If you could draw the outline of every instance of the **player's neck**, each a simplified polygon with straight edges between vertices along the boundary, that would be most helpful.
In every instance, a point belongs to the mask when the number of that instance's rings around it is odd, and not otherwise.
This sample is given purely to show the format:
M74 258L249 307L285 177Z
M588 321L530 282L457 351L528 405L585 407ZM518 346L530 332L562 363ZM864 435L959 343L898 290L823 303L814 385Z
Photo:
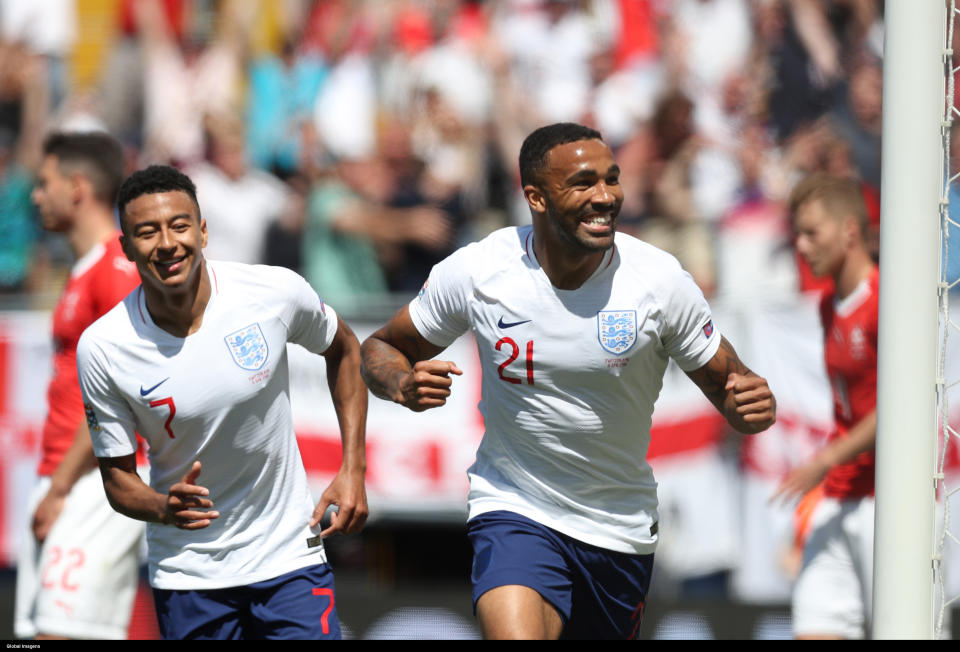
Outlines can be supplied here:
M76 259L81 258L96 246L105 242L115 236L117 229L112 212L99 208L93 208L78 216L73 226L65 235L69 246Z
M548 247L544 238L538 237L535 232L533 246L534 252L541 267L553 286L558 289L565 290L575 290L582 286L593 274L603 259L605 251L588 252L575 251L557 242Z
M189 279L182 288L159 289L146 283L143 284L146 306L155 325L174 336L183 338L196 332L201 327L205 310L211 296L211 285L205 262L202 258L194 278Z
M869 277L874 267L874 261L864 249L855 249L848 253L843 265L834 278L836 297L841 300L849 296L865 280Z

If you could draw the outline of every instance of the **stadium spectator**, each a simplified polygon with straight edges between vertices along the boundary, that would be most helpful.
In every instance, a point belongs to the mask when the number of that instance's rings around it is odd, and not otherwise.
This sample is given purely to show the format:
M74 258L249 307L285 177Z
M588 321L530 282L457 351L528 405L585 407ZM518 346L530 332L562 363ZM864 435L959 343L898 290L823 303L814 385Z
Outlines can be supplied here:
M228 12L218 36L207 44L201 34L185 29L179 38L158 0L141 0L133 4L133 15L143 49L144 147L147 158L153 161L172 161L183 166L202 160L204 151L203 126L207 115L227 115L236 111L240 103L237 91L242 74L243 45L242 28Z
M248 163L242 122L234 115L213 115L206 122L205 137L207 156L205 161L187 169L196 186L200 209L214 238L204 254L211 259L256 264L263 262L267 229L288 209L291 193L286 185L270 172L253 167Z
M811 460L789 473L774 496L788 500L800 498L823 483L823 497L812 512L801 568L793 595L793 627L797 638L864 638L870 621L872 596L877 357L879 271L866 247L867 210L857 181L820 175L809 176L796 187L790 199L798 252L808 261L815 276L832 276L835 290L824 295L820 307L825 347L826 368L833 388L835 428L828 443Z
M399 122L394 122L382 128L379 141L379 156L387 179L385 206L417 217L410 218L422 222L434 222L440 237L431 240L406 236L400 247L393 252L395 258L387 264L388 284L391 291L411 296L417 292L433 265L450 253L464 223L464 194L462 186L451 177L438 178L414 151L409 126ZM441 130L459 131L466 136L465 130L458 130L456 126L444 125ZM433 216L434 220L428 220L426 216ZM432 171L441 174L436 167ZM432 116L439 117L435 111Z
M333 174L321 178L309 194L303 245L303 258L307 279L322 295L348 314L375 310L387 302L391 286L413 293L417 288L402 285L408 263L413 271L423 264L418 256L429 256L436 261L449 250L454 240L454 223L447 212L425 200L419 186L422 166L410 153L405 127L384 129L383 149L374 157L357 160L341 160L333 168Z
M9 43L18 43L34 54L44 59L48 70L46 78L52 108L56 109L67 94L70 84L67 60L76 39L77 27L77 6L70 0L41 0L37 2L0 2L0 38Z
M171 167L153 166L130 175L120 190L118 202L123 228L122 247L140 275L141 287L84 333L79 344L77 362L88 421L107 496L115 510L147 523L149 569L161 632L166 639L269 638L341 638L332 579L322 538L360 530L366 519L364 433L368 398L359 373L359 345L349 326L299 277L285 269L205 260L202 251L208 237L191 180ZM343 445L341 469L314 508L291 421L286 344L289 340L326 357L328 383L341 427ZM149 442L151 485L145 484L136 473L133 455L137 431ZM322 531L321 520L331 504L340 507Z
M252 163L259 168L288 176L300 169L303 145L303 126L312 119L313 108L328 73L328 68L318 53L303 50L293 38L288 38L279 56L267 52L252 61L248 73L249 81L246 106L247 145Z
M456 252L434 267L419 296L362 344L364 378L375 395L418 411L443 406L451 392L452 375L463 374L455 362L433 359L469 328L474 332L483 369L482 400L486 432L471 470L468 531L474 547L474 605L486 638L636 638L642 621L658 532L655 481L646 460L652 411L669 357L673 357L734 428L747 434L762 431L775 421L775 402L765 380L747 369L715 327L702 294L672 256L615 231L622 198L619 167L597 131L562 122L533 131L519 153L523 189L533 217L533 226L503 229Z
M671 82L688 96L697 98L694 120L698 131L712 137L714 131L721 128L725 88L732 79L747 67L753 38L747 0L677 0L670 3L663 29L665 65L670 72Z
M49 94L46 77L46 65L43 59L14 44L0 42L0 110L0 114L10 114L10 124L5 120L0 121L0 293L14 293L28 291L31 272L37 266L37 259L42 257L42 249L37 247L40 235L31 198L33 177L41 163L42 153L41 142L45 121L49 111Z
M845 89L831 114L833 124L838 135L850 149L850 157L857 175L875 191L879 191L880 186L882 106L882 71L878 62L869 58L860 57L852 67Z
M373 156L376 150L376 124L379 102L377 91L377 62L372 51L375 43L373 20L367 11L348 0L334 0L316 4L310 18L310 27L304 37L307 43L319 47L329 67L329 72L313 108L313 122L321 143L327 153L336 158L361 159Z
M143 530L142 524L114 512L108 504L99 479L77 379L77 343L84 330L137 286L137 273L121 252L113 205L124 172L121 146L106 134L50 134L43 146L44 155L33 196L44 229L65 234L76 261L53 315L54 373L48 391L48 411L43 431L39 478L29 502L32 521L22 540L18 564L15 628L17 637L115 639L125 638L138 582L138 552Z
M714 292L716 283L716 258L711 230L695 201L691 170L705 143L694 125L693 116L695 105L685 93L676 90L667 92L658 102L649 127L653 145L648 149L650 158L644 169L645 177L642 182L646 192L643 218L633 234L675 256L708 297Z
M270 223L265 234L264 243L263 264L286 267L302 275L303 257L303 233L306 216L306 201L309 190L309 181L304 174L298 174L285 181L290 193L284 209L276 220Z

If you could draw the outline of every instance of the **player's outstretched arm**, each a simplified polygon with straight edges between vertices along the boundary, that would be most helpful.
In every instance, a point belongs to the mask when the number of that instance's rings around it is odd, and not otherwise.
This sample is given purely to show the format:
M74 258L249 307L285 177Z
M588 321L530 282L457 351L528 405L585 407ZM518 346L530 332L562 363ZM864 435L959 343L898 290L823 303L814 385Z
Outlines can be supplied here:
M189 472L165 494L157 492L143 482L137 473L135 454L121 457L98 458L99 465L106 495L111 506L115 511L137 520L174 525L182 529L199 529L209 526L211 521L220 515L217 511L211 510L213 503L209 498L209 490L195 483L201 471L201 463L195 460Z
M452 381L450 374L461 375L462 371L452 361L430 360L444 349L431 343L418 332L409 315L409 309L405 306L383 327L368 338L361 346L363 378L373 394L380 398L398 403L418 412L444 405L451 392Z
M365 445L365 432L368 402L367 390L360 373L361 359L358 339L348 325L340 318L337 332L331 345L323 354L326 361L327 379L341 431L342 451L342 463L337 475L321 496L310 522L311 527L317 525L330 505L338 505L338 511L331 515L331 525L320 534L325 537L337 533L347 534L360 531L364 525L369 514L364 482L366 468Z
M710 361L702 367L687 374L723 415L734 429L746 435L764 431L776 421L776 403L775 398L765 379L757 375L745 366L730 343L725 338L721 338L720 348Z

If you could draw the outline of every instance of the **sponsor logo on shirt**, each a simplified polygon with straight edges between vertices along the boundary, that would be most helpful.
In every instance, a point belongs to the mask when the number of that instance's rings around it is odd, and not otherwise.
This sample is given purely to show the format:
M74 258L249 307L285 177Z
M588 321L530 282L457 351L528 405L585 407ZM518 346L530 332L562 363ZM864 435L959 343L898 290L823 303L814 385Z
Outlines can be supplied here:
M712 335L714 331L714 328L711 319L703 328L703 332L705 337L709 339Z
M631 349L637 338L637 322L636 311L632 310L622 311L601 311L597 314L598 332L599 341L604 350L619 356Z
M101 427L99 424L96 414L92 405L88 403L84 403L84 408L88 429L90 432L97 432L101 431Z
M140 393L141 397L145 397L170 378L169 377L162 380L151 387L147 389L144 389L142 384L140 388Z
M267 359L269 351L266 340L258 323L254 323L227 335L224 340L236 364L245 370L256 371L263 367Z
M512 322L504 322L502 315L498 322L498 328L505 329L520 325L527 323L533 320L528 319L520 321Z

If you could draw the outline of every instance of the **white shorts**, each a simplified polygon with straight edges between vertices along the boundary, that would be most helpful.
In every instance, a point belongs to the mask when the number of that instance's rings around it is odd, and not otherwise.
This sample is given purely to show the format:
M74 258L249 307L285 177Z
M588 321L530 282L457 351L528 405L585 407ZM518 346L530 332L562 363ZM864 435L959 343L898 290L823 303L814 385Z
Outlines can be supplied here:
M874 498L868 497L847 501L825 498L817 505L812 521L812 529L804 550L803 564L793 594L793 626L795 635L834 635L850 639L859 639L865 636L871 613L873 560Z
M40 633L79 639L125 639L138 583L139 552L145 523L128 518L114 511L107 502L99 471L94 469L80 478L68 495L63 509L42 546L38 545L30 527L35 509L50 487L50 477L40 477L30 497L27 526L23 529L18 561L14 634L19 638L31 638Z

